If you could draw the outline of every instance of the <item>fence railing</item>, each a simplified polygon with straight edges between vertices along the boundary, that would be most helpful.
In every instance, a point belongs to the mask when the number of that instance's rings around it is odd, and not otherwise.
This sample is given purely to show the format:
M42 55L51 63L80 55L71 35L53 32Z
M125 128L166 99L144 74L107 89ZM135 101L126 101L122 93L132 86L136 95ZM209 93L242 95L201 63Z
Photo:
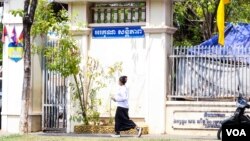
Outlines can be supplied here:
M129 3L113 3L115 4L110 3L104 4L106 3L101 4L97 4L93 7L91 7L92 17L92 22L95 23L123 23L146 22L146 6L145 2L131 2Z
M214 46L208 47L196 46L194 47L174 47L172 50L172 55L170 55L171 63L171 93L168 94L168 98L172 100L232 100L240 94L249 98L250 94L250 49L246 47L224 47Z

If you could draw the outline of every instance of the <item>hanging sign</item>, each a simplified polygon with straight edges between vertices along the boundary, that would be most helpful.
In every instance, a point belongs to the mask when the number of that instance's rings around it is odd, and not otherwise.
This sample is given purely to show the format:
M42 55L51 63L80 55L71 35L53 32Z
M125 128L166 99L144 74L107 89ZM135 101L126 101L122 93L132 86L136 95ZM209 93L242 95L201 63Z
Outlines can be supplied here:
M22 31L18 39L16 37L16 33L15 26L12 31L11 39L9 44L8 45L8 57L12 60L16 62L20 61L23 57L23 33Z
M144 38L144 33L143 28L142 30L140 26L131 26L127 27L97 27L93 28L92 33L92 37L95 38L126 38Z
M12 60L16 62L20 61L22 59L23 55L23 48L22 44L18 43L17 44L13 42L11 42L10 44L9 42L8 49L8 57Z

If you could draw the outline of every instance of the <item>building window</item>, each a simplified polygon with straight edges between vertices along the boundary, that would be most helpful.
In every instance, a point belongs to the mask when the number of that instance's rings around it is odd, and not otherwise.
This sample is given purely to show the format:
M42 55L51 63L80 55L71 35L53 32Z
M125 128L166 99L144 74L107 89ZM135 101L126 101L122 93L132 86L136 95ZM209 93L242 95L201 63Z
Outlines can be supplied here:
M103 3L93 3L90 8L91 10L91 23L133 23L146 22L146 2L142 1L143 2L117 2L109 3L111 2Z

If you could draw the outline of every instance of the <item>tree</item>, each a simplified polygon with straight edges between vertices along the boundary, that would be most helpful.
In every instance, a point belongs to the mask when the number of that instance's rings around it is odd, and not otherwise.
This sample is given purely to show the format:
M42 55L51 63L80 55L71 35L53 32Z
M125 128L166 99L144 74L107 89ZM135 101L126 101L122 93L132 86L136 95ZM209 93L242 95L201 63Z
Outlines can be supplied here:
M31 41L31 35L33 40L38 36L45 40L46 36L47 36L48 32L54 32L63 36L60 37L65 37L64 35L69 33L69 26L67 25L68 17L65 9L58 12L53 9L54 3L49 3L45 0L24 0L24 9L18 9L10 11L12 15L16 16L18 15L23 17L23 22L24 44L24 75L23 86L21 106L20 125L20 133L27 133L28 131L29 106L29 102L31 95L31 52L36 53L42 53L46 46L34 46Z
M198 44L205 40L209 39L212 36L217 32L216 21L216 14L219 2L219 0L188 0L181 2L175 2L174 7L174 24L178 29L174 36L174 46L190 45L189 46ZM226 5L226 11L225 20L228 22L249 22L250 20L249 11L250 13L250 0L231 0L230 4Z
M24 3L23 27L24 41L24 74L23 85L22 96L21 105L20 124L20 129L19 129L21 133L28 133L28 126L29 106L29 101L31 93L31 34L30 36L31 29L33 22L38 0L34 0L30 1L31 0L25 0Z

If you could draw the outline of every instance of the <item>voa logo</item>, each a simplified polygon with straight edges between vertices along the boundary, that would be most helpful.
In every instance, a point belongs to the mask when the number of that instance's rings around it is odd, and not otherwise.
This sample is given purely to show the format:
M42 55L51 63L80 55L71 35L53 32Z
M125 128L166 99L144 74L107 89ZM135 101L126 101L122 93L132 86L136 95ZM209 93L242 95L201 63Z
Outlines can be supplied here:
M244 129L226 129L227 135L229 136L233 135L234 136L246 136L246 133Z

